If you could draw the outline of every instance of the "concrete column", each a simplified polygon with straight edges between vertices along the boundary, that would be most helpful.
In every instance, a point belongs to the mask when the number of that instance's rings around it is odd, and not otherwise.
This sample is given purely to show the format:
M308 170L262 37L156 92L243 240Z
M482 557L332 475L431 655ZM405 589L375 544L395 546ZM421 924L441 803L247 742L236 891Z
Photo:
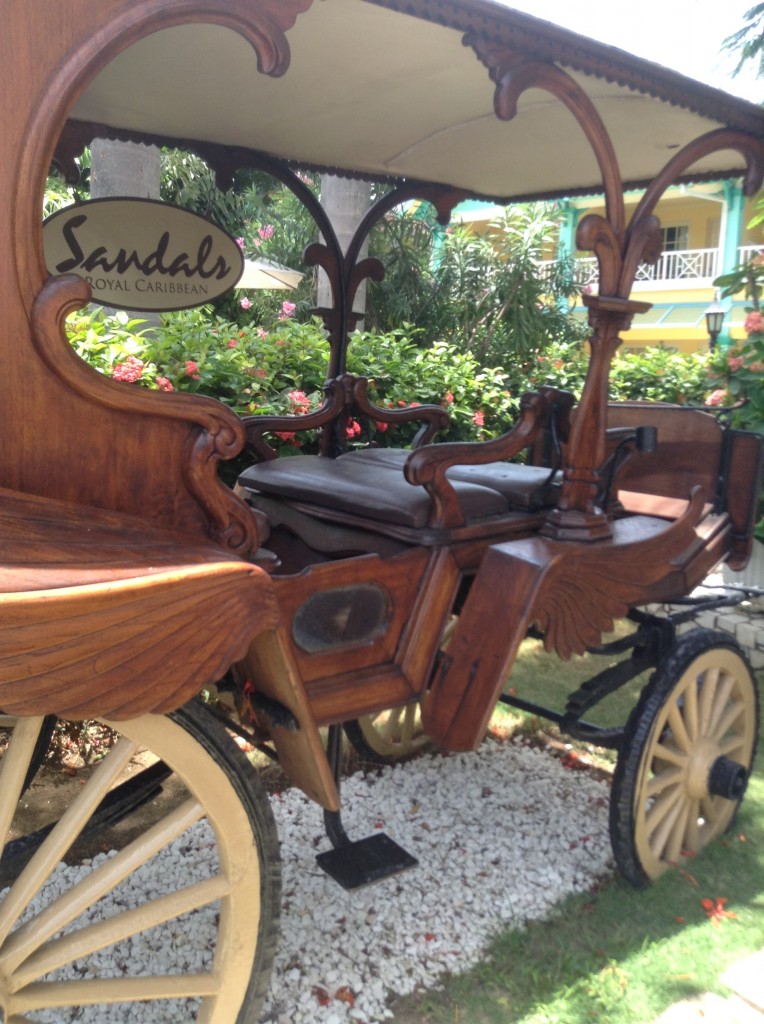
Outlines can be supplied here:
M95 139L91 146L90 198L129 197L159 199L161 174L160 153L158 147L129 142ZM129 317L145 320L146 326L159 324L159 314L127 310ZM114 314L117 310L104 306L105 312Z
M90 190L91 199L122 196L160 199L160 150L156 147L135 143L96 139L91 146L91 167Z
M368 182L342 178L330 175L322 175L320 200L337 236L340 246L345 254L356 229L369 208L371 199L371 187ZM333 304L328 280L324 272L319 270L317 292L317 306L329 307ZM366 306L366 286L365 281L358 290L353 307L356 312L364 313ZM368 249L364 246L360 258L366 257Z

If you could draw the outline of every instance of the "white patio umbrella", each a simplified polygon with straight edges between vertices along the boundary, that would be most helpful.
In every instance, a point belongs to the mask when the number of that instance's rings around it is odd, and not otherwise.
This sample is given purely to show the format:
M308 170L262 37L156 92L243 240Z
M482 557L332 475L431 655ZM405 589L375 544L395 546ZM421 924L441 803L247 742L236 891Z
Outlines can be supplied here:
M264 259L245 259L242 276L234 287L241 290L256 289L295 289L304 276L301 272L293 270L275 262Z

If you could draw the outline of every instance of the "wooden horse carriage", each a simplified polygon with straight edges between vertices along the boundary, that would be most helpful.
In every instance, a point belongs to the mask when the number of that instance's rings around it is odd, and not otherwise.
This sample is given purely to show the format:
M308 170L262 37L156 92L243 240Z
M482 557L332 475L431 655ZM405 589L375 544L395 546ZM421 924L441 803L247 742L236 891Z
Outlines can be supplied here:
M273 954L278 908L278 854L273 821L256 775L219 719L191 698L213 686L230 693L240 716L228 724L273 750L291 779L324 807L333 850L323 856L327 869L349 887L411 862L391 840L351 842L341 826L337 768L341 726L373 743L375 715L397 708L405 746L415 711L427 736L447 750L478 746L522 640L532 629L562 658L598 645L615 620L630 614L638 625L626 660L573 695L560 723L574 735L588 734L582 715L597 700L646 668L654 672L626 727L599 739L620 748L611 815L615 854L627 878L642 884L728 827L745 787L756 740L757 698L750 668L733 642L701 631L677 640L673 622L639 611L647 603L682 598L721 560L740 567L749 555L761 467L761 439L725 428L706 412L662 406L608 404L608 370L620 333L645 306L630 296L637 267L660 254L659 197L676 181L740 175L751 195L763 178L762 111L663 69L485 0L68 0L34 3L11 0L0 44L3 221L0 268L3 341L2 408L5 441L0 456L0 708L12 738L0 766L0 834L5 840L55 717L106 720L122 737L50 828L6 842L4 860L19 864L0 900L0 1017L8 1024L72 1006L189 999L188 1020L255 1022ZM207 159L223 184L241 166L269 170L310 208L322 238L305 253L330 279L334 306L321 310L332 347L324 403L298 426L319 430L321 455L277 460L267 433L294 428L289 418L240 420L213 400L135 390L105 379L79 360L67 342L63 319L90 300L89 284L75 274L48 276L43 257L39 206L51 162L69 171L82 148L98 137L186 147ZM473 194L505 200L604 192L607 213L582 220L576 244L598 258L598 294L588 295L591 359L580 397L549 388L524 396L520 418L501 438L480 444L431 443L445 420L441 409L381 410L369 401L365 380L348 375L345 360L357 287L384 269L360 255L371 225L395 205L412 198L431 202L444 223L456 202ZM132 843L54 896L45 887L75 843L171 770L187 792L185 800ZM209 907L215 911L217 946L197 969L168 965L95 977L76 965L141 933ZM136 907L82 924L81 916L203 820L217 855L207 877L151 893ZM344 254L318 201L296 173L303 167L385 180L394 186L369 213ZM423 425L412 451L341 445L349 416L396 420L416 415ZM233 492L220 481L217 466L246 448L253 460ZM147 782L122 781L143 748L160 758ZM627 224L623 192L638 185L645 195Z

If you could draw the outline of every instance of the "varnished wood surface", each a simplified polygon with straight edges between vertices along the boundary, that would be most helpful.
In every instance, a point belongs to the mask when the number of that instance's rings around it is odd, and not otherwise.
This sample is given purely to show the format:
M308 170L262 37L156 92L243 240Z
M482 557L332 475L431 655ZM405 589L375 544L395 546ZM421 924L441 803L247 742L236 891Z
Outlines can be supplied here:
M74 718L107 715L116 719L170 710L222 676L232 662L244 656L255 633L276 626L278 616L270 580L263 571L206 540L153 528L140 519L2 490L0 496L0 707L5 713L23 715L50 713Z
M703 511L701 495L697 491L682 518L673 522L637 515L612 523L612 537L596 543L579 544L538 537L495 545L487 551L458 620L441 671L437 674L423 702L424 729L439 743L450 749L473 749L481 742L492 710L506 680L520 644L532 623L543 631L546 648L566 658L596 644L630 608L655 598L654 585L659 588L670 577L685 594L683 570L702 561L707 541L699 519ZM717 534L725 522L714 519L710 533ZM491 630L483 627L490 620Z

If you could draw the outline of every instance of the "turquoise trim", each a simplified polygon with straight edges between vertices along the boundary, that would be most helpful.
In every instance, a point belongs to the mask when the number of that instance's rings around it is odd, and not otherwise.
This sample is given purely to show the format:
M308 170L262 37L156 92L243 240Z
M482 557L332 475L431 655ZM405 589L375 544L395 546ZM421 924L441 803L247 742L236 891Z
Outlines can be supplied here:
M739 262L739 248L742 241L744 225L744 197L741 186L737 181L726 180L722 182L726 208L726 226L721 255L722 259L721 274L727 274L733 271ZM728 313L717 343L724 348L728 347L735 342L729 335L730 317Z

